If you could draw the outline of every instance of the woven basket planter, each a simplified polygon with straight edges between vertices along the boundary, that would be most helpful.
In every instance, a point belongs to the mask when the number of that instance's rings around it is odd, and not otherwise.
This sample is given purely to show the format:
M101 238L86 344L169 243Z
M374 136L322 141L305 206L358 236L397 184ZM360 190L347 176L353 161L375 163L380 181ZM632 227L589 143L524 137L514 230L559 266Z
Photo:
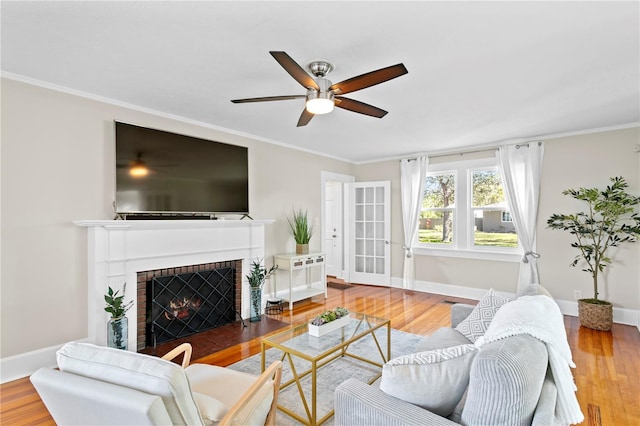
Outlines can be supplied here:
M596 330L605 331L610 331L613 324L612 306L610 303L606 304L595 304L586 302L580 299L578 302L580 324L585 327Z

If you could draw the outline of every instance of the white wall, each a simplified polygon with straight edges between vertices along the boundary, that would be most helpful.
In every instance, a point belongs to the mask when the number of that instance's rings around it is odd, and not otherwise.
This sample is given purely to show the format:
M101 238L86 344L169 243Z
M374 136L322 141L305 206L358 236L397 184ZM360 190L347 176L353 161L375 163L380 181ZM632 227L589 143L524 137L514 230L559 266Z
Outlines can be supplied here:
M359 181L392 180L392 277L402 277L402 230L400 209L399 164L396 160L358 166L242 137L185 121L80 97L2 78L1 109L1 249L0 356L4 365L27 354L51 354L45 349L86 337L87 258L86 253L86 230L73 226L72 221L84 219L111 219L115 178L114 119L175 132L249 147L251 215L256 219L277 219L276 223L266 227L267 255L294 250L284 215L297 207L308 209L314 224L320 229L320 171L356 176ZM560 195L561 190L578 185L602 185L609 176L625 175L637 194L640 187L640 154L632 152L640 137L639 128L547 140L539 224L540 273L543 282L555 297L570 301L576 288L588 294L590 283L588 274L567 267L573 255L567 235L545 229L546 218L553 212L573 211L571 200ZM416 278L421 281L481 289L492 287L504 291L514 291L518 264L511 263L418 256L416 260ZM621 250L619 259L607 277L605 296L618 307L638 310L640 306L640 243ZM320 238L313 238L310 249L320 249Z
M87 266L86 229L77 227L71 222L86 219L113 219L112 205L115 181L114 119L174 132L249 147L250 191L250 208L253 219L277 219L266 231L267 259L277 252L293 251L294 247L284 215L297 207L308 209L311 218L319 227L321 194L320 176L322 171L353 175L355 165L254 140L190 123L2 78L1 235L1 344L0 355L3 359L87 337ZM311 249L320 249L320 237L311 240Z
M640 128L610 131L578 136L564 137L546 140L538 226L538 252L542 255L538 262L542 285L546 286L555 298L565 301L574 301L573 289L582 291L583 297L592 297L592 278L580 268L570 268L569 264L577 253L570 245L571 241L570 234L546 229L546 221L552 213L570 213L579 211L581 207L569 197L561 195L564 189L582 186L603 186L609 183L609 176L624 176L630 185L630 192L640 196L640 153L634 152L634 146L640 143ZM500 291L515 292L519 263L416 255L416 281L427 283L451 285L483 290L491 287ZM616 308L637 311L640 307L640 243L623 247L615 253L615 262L605 276L604 284L601 288L601 297L610 300ZM392 180L392 277L402 277L403 246L399 183L400 177L398 160L358 165L356 176L358 181ZM626 320L637 325L637 313L631 312L631 317Z

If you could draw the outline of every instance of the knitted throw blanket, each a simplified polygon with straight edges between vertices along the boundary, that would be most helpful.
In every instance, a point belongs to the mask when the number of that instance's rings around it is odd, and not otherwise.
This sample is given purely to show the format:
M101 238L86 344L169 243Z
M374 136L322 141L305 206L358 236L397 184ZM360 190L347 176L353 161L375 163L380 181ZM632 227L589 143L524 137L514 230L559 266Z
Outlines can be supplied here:
M497 311L484 336L480 337L474 344L479 348L485 344L512 336L522 334L530 335L546 344L549 355L549 362L554 381L558 391L555 412L556 421L564 425L580 423L584 420L584 416L580 409L575 393L577 389L570 368L575 368L573 361L564 326L563 316L554 300L547 296L538 295L536 296L524 296L505 304Z

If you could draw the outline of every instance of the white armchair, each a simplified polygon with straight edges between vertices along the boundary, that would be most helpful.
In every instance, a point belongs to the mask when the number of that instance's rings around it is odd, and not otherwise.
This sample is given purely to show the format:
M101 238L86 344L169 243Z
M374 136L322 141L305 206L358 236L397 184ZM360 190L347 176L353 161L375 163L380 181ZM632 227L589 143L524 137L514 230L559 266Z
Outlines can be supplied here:
M221 367L203 364L189 364L191 355L191 345L182 344L162 358L87 344L72 342L62 347L57 354L59 370L42 368L31 376L31 381L56 423L60 425L220 425L274 425L282 365L280 361L274 362L260 377ZM182 367L168 360L183 354Z

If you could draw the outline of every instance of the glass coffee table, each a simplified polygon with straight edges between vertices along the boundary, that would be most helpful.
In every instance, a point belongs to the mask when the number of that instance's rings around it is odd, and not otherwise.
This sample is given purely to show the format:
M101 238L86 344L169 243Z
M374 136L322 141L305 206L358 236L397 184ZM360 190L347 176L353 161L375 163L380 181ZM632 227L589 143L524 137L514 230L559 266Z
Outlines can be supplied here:
M279 404L277 408L304 424L312 426L319 425L325 422L335 413L331 410L319 418L317 402L317 379L323 366L342 357L349 357L376 367L380 368L380 372L369 381L370 385L382 375L382 366L390 359L391 351L391 337L390 320L361 313L350 313L350 321L344 326L319 337L315 337L308 334L308 322L279 333L263 338L261 342L261 370L265 371L266 359L266 349L275 348L282 352L283 367L288 366L293 378L282 383L280 389L282 390L294 384L297 386L299 395L306 414L306 418ZM350 345L362 339L372 339L377 350L377 356L375 351L368 353L364 356L349 352ZM310 406L303 390L301 380L311 374L311 397ZM386 326L386 354L383 349L374 331ZM296 357L307 361L311 366L299 373L293 361Z

